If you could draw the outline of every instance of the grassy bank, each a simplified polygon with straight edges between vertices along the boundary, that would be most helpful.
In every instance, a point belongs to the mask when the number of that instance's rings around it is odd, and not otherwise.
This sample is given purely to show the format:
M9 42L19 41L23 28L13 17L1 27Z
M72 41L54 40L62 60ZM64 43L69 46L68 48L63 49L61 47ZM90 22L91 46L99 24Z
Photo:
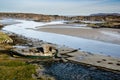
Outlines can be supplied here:
M2 32L0 32L0 51L3 50L10 49L11 48L10 44L14 42L13 41L9 36Z
M10 43L12 42L12 39L8 36L5 34L1 32L0 33L0 80L35 80L32 78L32 74L36 73L35 72L36 66L31 64L27 64L24 60L20 59L22 60L16 58L10 57L8 54L10 53L6 51L8 47L9 48L12 47L8 44L7 43L7 42Z
M35 71L36 66L31 64L27 64L26 62L20 60L14 59L10 59L12 58L8 55L4 53L1 53L0 51L0 80L34 80L31 75L36 72Z
M0 41L1 45L3 43L12 43L13 41L11 38L2 32L0 32Z

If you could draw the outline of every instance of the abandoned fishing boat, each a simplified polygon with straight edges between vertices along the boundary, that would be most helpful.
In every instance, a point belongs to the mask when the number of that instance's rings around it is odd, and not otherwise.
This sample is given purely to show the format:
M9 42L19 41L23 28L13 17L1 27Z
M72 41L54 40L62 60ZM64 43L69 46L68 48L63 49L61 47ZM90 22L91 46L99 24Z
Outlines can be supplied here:
M29 58L46 58L55 57L57 55L58 51L55 47L49 45L45 45L40 47L36 47L22 48L15 48L11 50L10 55L13 56L15 55Z

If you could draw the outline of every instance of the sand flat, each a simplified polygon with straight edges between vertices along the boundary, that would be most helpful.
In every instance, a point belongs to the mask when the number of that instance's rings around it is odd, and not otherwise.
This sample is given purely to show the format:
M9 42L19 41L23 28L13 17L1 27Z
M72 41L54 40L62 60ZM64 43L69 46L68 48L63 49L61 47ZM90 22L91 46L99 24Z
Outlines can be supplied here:
M88 39L97 40L101 41L108 42L116 44L120 44L120 29L110 29L106 28L96 29L88 29L88 27L86 28L77 28L79 27L75 28L77 27L72 25L66 25L63 24L59 25L50 25L41 27L37 27L40 29L36 29L44 32L49 32L54 33L68 35L78 37L80 37Z

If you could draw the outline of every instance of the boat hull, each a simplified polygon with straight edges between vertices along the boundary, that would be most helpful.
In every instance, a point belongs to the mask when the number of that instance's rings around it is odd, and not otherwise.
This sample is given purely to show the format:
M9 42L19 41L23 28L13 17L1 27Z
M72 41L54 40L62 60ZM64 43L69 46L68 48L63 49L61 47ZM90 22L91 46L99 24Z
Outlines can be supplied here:
M27 58L36 58L34 59L39 58L52 58L56 56L58 52L58 50L54 55L50 56L43 56L31 55L25 55L17 51L11 50L10 53L10 55L14 57L14 55Z

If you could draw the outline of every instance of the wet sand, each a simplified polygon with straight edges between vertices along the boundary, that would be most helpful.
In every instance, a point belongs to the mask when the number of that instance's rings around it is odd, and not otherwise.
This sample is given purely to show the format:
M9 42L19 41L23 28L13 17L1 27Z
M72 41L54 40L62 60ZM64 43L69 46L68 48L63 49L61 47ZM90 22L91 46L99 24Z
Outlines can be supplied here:
M48 32L60 34L68 35L78 37L89 39L102 41L116 44L120 44L120 29L111 29L105 28L97 29L87 28L89 27L86 28L82 27L80 28L76 26L71 25L73 24L70 25L63 24L59 25L51 25L40 27L36 27L39 29L36 29L44 32Z

